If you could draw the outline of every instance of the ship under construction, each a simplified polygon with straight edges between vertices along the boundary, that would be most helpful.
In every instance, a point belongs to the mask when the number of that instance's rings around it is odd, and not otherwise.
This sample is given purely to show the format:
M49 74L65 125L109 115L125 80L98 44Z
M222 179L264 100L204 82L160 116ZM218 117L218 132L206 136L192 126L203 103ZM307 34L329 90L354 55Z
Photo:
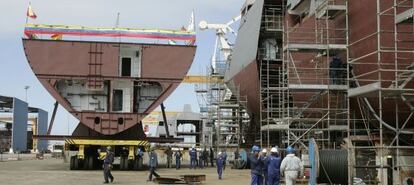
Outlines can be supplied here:
M414 175L414 126L413 122L414 106L414 0L247 0L241 9L241 17L236 40L231 49L231 53L220 65L216 61L208 72L210 76L222 78L224 82L210 82L206 88L196 87L196 92L206 99L205 103L200 104L200 111L205 113L206 122L211 123L216 130L215 143L218 148L240 148L258 145L267 148L275 146L282 148L293 146L300 149L302 155L309 156L309 166L319 166L310 172L313 179L319 183L342 184L354 184L359 180L367 184L406 184Z

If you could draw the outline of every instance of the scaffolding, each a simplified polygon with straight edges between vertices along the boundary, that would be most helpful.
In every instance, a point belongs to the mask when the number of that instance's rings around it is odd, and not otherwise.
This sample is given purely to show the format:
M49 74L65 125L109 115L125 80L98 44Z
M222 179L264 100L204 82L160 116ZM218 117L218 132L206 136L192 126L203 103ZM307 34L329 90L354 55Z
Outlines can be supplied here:
M211 127L211 132L204 134L206 138L211 138L210 142L205 142L203 146L211 145L208 147L216 147L216 150L231 148L239 148L244 140L243 136L247 135L246 126L249 122L249 117L246 112L247 100L246 96L240 96L238 90L239 88L230 84L225 84L223 80L213 80L215 81L210 81L200 84L196 84L195 89L198 97L201 113L204 121L207 127ZM227 66L226 61L215 61L215 68L208 68L208 76L213 77L207 79L224 79L224 73Z
M371 50L367 49L363 52L348 53L348 63L353 67L348 76L350 83L353 87L349 89L349 103L356 101L360 108L359 113L363 118L361 123L358 119L352 119L353 114L348 115L348 139L347 146L349 156L355 156L355 161L349 161L349 179L352 184L351 178L368 172L376 178L371 178L369 184L403 184L407 177L412 177L414 169L413 157L414 147L412 140L414 133L411 122L413 114L414 86L413 82L414 74L414 45L413 41L414 29L413 19L414 11L414 0L390 0L385 2L377 0L375 5L376 17L374 30L364 32L360 39L352 41L348 45L351 50L355 51L364 46L364 43L375 43L375 47ZM360 164L358 158L370 159L371 163Z
M346 48L347 28L345 23L347 20L346 1L323 1L317 8L314 15L308 19L304 25L296 25L288 20L290 18L284 18L285 22L281 29L273 30L273 37L277 38L282 45L277 60L260 60L261 100L262 104L261 119L261 145L269 147L273 144L282 146L297 144L306 150L309 137L313 137L322 148L338 148L341 142L333 140L338 134L341 138L346 135L347 123L346 119L348 110L346 98L347 94L346 66L329 67L334 57L339 57L346 62L347 46ZM278 16L287 15L285 7L281 7ZM261 35L268 36L268 32Z

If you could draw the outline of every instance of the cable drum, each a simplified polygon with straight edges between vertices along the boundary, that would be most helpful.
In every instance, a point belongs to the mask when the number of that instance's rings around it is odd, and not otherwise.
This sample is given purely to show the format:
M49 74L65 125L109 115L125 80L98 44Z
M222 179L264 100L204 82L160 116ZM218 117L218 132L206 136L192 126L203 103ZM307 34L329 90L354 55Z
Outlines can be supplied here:
M319 172L318 183L339 184L348 184L348 167L347 169L348 162L347 151L345 150L319 150Z

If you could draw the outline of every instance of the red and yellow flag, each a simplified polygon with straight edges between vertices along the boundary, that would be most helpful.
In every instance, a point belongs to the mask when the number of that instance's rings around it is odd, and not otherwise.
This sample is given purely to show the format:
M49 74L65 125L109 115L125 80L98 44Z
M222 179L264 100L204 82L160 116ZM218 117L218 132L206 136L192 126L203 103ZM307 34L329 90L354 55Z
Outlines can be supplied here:
M32 8L30 2L27 10L27 17L29 17L33 19L36 19L37 17L37 16L34 12Z

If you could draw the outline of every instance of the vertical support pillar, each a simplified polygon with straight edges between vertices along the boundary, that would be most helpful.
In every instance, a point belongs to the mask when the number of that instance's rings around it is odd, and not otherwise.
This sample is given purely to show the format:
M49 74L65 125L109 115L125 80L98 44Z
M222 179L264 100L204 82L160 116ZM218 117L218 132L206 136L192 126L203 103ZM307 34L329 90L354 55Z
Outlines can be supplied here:
M13 149L9 152L17 152L26 151L27 149L27 142L28 112L28 104L25 102L19 99L15 98L13 98L13 115L12 134L11 149Z

